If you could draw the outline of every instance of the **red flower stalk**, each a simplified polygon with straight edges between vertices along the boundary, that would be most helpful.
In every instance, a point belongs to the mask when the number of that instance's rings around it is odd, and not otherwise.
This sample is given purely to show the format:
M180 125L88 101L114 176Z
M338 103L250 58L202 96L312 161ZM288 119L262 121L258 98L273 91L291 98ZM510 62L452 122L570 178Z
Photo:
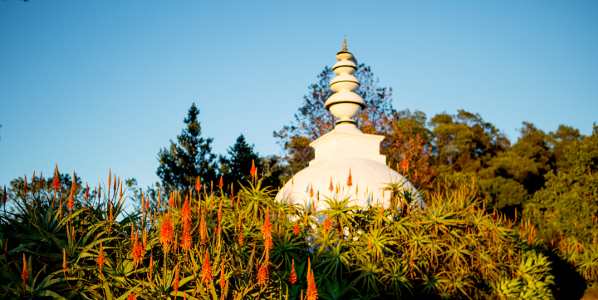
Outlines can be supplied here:
M332 181L332 177L330 177L329 186L329 190L331 193L334 189L334 186Z
M294 259L293 257L292 262L291 269L289 277L289 281L291 284L292 285L296 284L297 280L297 275L295 269Z
M314 195L313 186L310 185L309 193L309 197L312 198L313 198Z
M57 165L55 167L53 180L52 185L54 189L55 192L58 192L60 189L60 176Z
M272 225L270 222L270 212L268 207L265 214L265 218L264 223L262 227L262 234L264 241L264 247L267 257L269 253L273 246L271 228L272 230Z
M220 190L222 190L224 186L224 182L222 174L220 177L218 186Z
M168 202L169 200L169 206L172 208L176 207L175 206L174 192L173 191L170 195Z
M67 207L69 211L72 211L74 207L74 198L72 194L72 192L68 199L67 203Z
M199 176L196 177L195 185L195 189L198 194L200 193L201 187L201 181Z
M323 223L323 229L324 233L327 233L329 231L332 226L332 220L328 217L327 216Z
M131 254L132 254L133 261L135 265L139 265L137 264L141 262L142 258L143 260L144 250L143 246L140 242L138 238L138 234L136 232L134 235L134 240Z
M212 281L212 275L210 261L208 251L206 251L204 256L204 260L202 266L201 275L201 279L204 284L207 284Z
M127 300L136 300L137 298L135 293L130 293L127 298Z
M100 249L98 253L97 259L97 263L99 270L100 274L102 274L103 266L105 261L104 252L103 246L101 242L100 243Z
M225 264L224 266L224 261L222 261L220 270L220 274L219 283L221 290L223 290L225 286L226 282L225 274L224 270Z
M309 256L308 258L307 281L307 285L306 298L308 300L317 300L318 296L318 294L315 279L313 272L311 269Z
M25 255L23 252L23 259L21 277L23 285L26 285L28 281L29 277L29 273L27 265L27 260Z
M148 277L149 281L152 281L153 277L154 260L153 259L153 251L152 253L151 251L150 256L148 271Z
M177 264L174 271L175 272L175 276L173 281L173 285L172 285L174 290L175 298L178 292L179 287L180 279L179 265Z
M208 236L208 232L206 220L205 215L205 210L202 210L202 212L200 218L199 232L200 236L200 244L203 245L207 243Z
M400 168L401 170L404 174L408 172L409 168L409 160L408 160L404 158L405 159L401 160L400 164Z
M253 179L256 179L257 177L257 168L253 159L252 160L251 165L250 174Z
M183 223L190 223L191 221L191 209L189 199L186 195L183 205L183 206L181 210L181 216Z
M165 253L168 253L170 246L173 241L174 235L174 227L173 222L169 214L167 214L163 217L160 232L160 241L163 247Z
M191 227L191 223L189 222L184 222L183 225L183 230L181 238L181 248L184 250L190 250L192 244Z
M298 223L295 223L293 226L293 233L296 237L297 236L300 234L300 228Z
M268 264L266 263L262 263L264 264L261 264L258 270L257 277L257 281L259 285L264 286L265 286L268 280L269 276Z
M352 178L351 169L349 169L349 174L347 180L347 186L350 187L351 187L353 183Z

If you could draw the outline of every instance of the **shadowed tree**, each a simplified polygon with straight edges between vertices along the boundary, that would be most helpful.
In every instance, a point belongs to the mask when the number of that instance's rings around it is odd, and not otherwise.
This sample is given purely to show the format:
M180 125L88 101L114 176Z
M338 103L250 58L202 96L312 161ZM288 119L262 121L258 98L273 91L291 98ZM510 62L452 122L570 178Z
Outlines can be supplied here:
M205 138L201 136L201 126L198 118L199 114L199 110L194 102L190 108L184 121L186 126L178 136L176 143L171 140L168 148L162 148L158 154L159 165L157 170L157 174L160 178L164 187L168 190L177 189L187 189L193 185L198 175L204 183L216 180L216 155L212 153L211 145L214 139L210 138Z
M261 171L262 167L258 154L254 150L254 146L247 143L246 138L241 134L236 140L235 144L229 147L226 156L220 156L220 171L223 175L226 182L231 183L236 187L240 184L246 184L250 179L250 170L253 161L257 168Z

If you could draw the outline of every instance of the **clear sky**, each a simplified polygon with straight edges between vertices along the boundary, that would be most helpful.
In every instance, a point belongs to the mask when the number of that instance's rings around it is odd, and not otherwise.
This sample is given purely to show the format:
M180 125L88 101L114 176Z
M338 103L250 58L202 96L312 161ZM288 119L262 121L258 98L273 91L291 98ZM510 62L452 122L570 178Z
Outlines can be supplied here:
M331 65L344 35L348 35L350 48L359 61L371 65L381 84L394 88L394 106L398 109L421 110L429 116L442 111L453 113L460 108L479 113L515 140L522 121L531 121L544 130L553 130L561 123L571 125L588 134L598 118L598 1L414 1L410 3L395 1L257 1L45 0L0 0L0 174L0 185L36 170L50 174L56 162L62 171L76 170L86 181L95 182L106 177L108 167L123 177L136 177L143 186L156 181L157 152L180 132L184 115L193 100L199 105L204 136L214 137L214 152L223 153L242 132L261 154L281 154L272 133L291 120L310 84L325 65Z

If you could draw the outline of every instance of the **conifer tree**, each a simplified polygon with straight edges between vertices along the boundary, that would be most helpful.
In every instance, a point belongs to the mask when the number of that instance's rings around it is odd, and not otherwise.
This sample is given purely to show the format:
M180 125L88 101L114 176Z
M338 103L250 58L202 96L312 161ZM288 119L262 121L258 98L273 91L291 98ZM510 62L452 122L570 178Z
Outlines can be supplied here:
M199 114L199 110L194 102L190 108L184 121L186 126L178 136L176 143L171 140L169 148L162 148L158 154L159 163L157 174L160 178L164 187L168 190L175 189L188 189L194 184L197 177L199 176L203 182L209 182L216 179L216 155L212 153L212 138L205 138L201 136L201 126L198 118Z

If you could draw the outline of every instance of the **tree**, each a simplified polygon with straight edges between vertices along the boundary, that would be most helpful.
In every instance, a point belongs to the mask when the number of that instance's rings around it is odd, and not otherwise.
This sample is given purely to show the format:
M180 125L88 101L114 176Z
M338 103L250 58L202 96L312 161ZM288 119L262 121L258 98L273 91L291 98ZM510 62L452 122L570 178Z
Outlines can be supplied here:
M509 147L509 140L495 127L490 123L484 121L479 114L474 114L460 109L456 115L451 115L444 113L439 114L433 117L430 123L434 137L434 150L438 165L443 166L446 171L476 172L485 166L490 159Z
M254 146L247 143L246 138L241 133L233 145L228 148L227 156L220 156L220 170L226 182L232 183L233 185L246 184L250 179L250 171L252 163L253 162L259 171L263 168L258 154L254 150Z
M162 184L167 190L178 189L186 189L192 186L198 176L205 182L215 181L216 177L216 155L212 153L211 145L214 139L201 137L201 126L198 118L199 110L194 102L190 108L184 121L186 126L177 137L177 144L171 140L169 148L162 148L158 154L159 165L157 171L157 175L161 178Z
M254 146L248 143L244 135L240 135L232 146L230 146L227 152L227 156L220 156L220 171L223 176L225 181L231 183L237 188L239 184L246 185L251 179L250 172L252 163L256 165L258 177L262 180L262 186L266 187L270 187L275 189L279 187L281 183L281 179L287 170L286 166L281 163L281 158L274 155L264 157L260 157L258 153L254 151Z

